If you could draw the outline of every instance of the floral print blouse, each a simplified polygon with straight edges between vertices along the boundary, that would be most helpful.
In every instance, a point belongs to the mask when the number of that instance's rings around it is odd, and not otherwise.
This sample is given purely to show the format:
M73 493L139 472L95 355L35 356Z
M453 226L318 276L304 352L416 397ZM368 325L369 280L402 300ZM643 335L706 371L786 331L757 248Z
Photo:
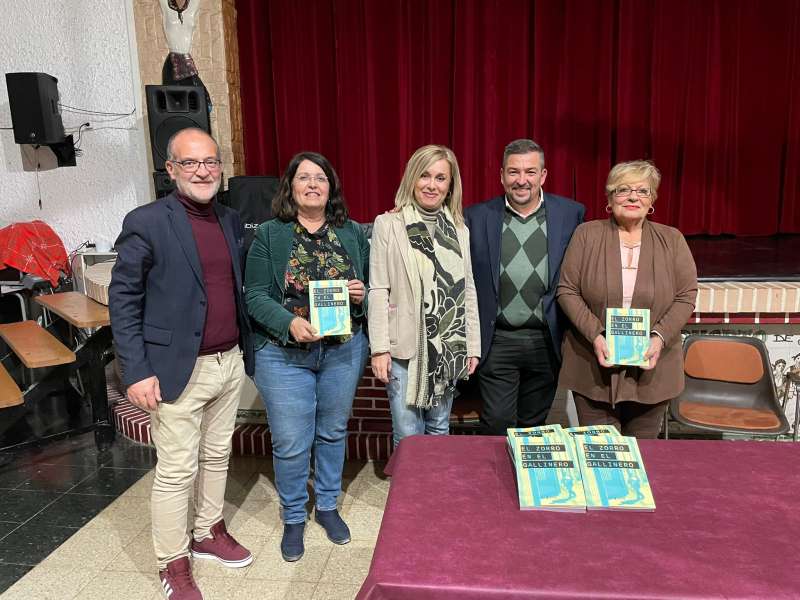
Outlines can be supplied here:
M334 279L352 280L357 276L351 258L341 244L332 226L326 223L312 234L297 221L294 225L294 238L285 277L285 289L283 307L298 316L310 321L308 281ZM332 336L324 338L324 343L342 343L351 339L352 335ZM361 324L352 314L355 306L351 303L352 332L357 332ZM298 343L290 337L286 344L291 347L308 348L310 343Z

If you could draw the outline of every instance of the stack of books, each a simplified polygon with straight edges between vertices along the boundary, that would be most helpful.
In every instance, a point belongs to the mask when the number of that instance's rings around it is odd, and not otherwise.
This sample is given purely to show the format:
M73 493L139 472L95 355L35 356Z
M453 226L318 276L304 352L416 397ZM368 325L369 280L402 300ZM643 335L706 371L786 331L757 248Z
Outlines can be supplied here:
M515 468L520 508L524 510L584 511L590 509L632 510L655 511L655 504L636 438L621 436L613 426L605 425L564 429L556 425L529 428L511 428L507 430L508 449Z

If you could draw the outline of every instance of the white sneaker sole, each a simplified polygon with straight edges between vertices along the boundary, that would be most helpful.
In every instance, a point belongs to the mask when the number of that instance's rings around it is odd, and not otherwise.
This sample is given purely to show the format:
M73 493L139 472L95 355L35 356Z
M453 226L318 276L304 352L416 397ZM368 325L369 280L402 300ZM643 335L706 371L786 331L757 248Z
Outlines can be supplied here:
M247 558L237 561L227 561L222 559L215 555L208 553L200 553L195 551L191 551L191 554L194 559L207 560L214 560L226 567L231 568L242 568L250 565L253 561L253 556L251 553Z

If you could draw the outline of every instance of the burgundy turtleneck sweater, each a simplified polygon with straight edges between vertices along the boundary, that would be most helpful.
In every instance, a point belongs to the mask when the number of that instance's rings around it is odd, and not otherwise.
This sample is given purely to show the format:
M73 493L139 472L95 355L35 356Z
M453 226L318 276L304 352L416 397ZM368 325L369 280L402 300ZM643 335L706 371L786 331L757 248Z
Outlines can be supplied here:
M213 206L214 200L206 204L197 203L179 192L175 194L186 210L192 229L201 265L207 301L206 316L200 350L200 355L206 355L229 350L237 344L239 336L235 299L235 284L230 252Z

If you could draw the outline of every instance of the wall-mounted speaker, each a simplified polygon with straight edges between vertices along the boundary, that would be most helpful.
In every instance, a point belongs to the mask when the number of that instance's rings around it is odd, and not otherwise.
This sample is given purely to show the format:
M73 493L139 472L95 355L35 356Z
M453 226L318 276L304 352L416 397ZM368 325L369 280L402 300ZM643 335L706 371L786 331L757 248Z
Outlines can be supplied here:
M151 148L154 168L160 171L165 169L165 162L167 158L167 143L172 135L185 128L198 128L210 133L210 125L205 93L202 87L192 86L175 86L145 85Z
M45 73L31 72L5 73L15 143L39 145L64 143L65 134L59 104L59 96L57 87L58 79Z

